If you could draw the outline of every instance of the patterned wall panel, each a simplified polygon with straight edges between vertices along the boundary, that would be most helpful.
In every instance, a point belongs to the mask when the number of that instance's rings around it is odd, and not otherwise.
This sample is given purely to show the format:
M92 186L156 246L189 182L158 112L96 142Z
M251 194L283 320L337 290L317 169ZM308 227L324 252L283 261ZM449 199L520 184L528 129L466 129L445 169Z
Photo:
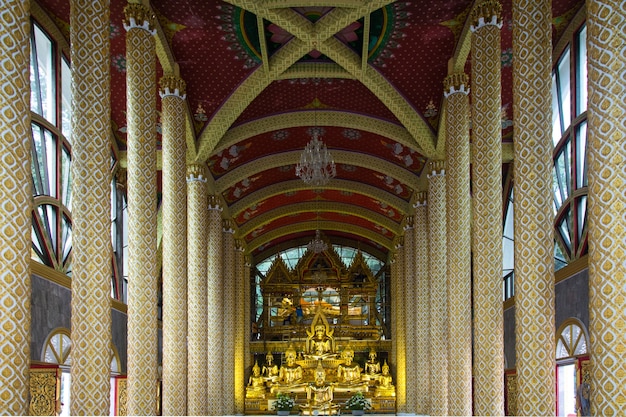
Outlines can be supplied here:
M0 306L0 324L3 336L0 340L0 349L3 353L0 359L0 415L28 415L31 311L30 306L31 291L30 272L31 228L31 185L30 162L29 61L30 18L29 3L18 0L10 0L3 3L0 15L0 119L0 225L0 292L2 299Z
M469 105L469 86L467 74L456 73L447 77L444 81L446 100L446 178L447 245L448 249L447 266L448 335L450 342L448 353L449 372L448 376L449 398L449 415L470 415L472 411L472 343L471 302L471 256L470 219L471 213L470 190Z
M71 2L71 33L73 125L72 169L72 291L71 304L72 354L71 371L72 377L70 410L72 415L107 415L110 407L110 369L111 319L110 304L111 282L111 173L109 76L110 66L109 46L110 24L108 0Z
M156 413L157 349L157 292L158 266L154 261L157 257L157 224L156 211L157 205L156 174L156 113L155 48L153 18L148 8L138 4L128 4L125 9L126 18L124 25L127 31L126 41L127 61L128 162L129 254L128 340L128 414L133 415L148 415Z
M515 143L514 185L515 245L515 312L516 334L517 408L518 415L555 415L555 390L554 257L554 239L552 198L552 119L551 70L552 66L551 35L551 2L547 0L513 0L513 60Z
M623 381L626 374L626 362L623 357L626 347L626 264L625 260L626 248L626 191L626 130L625 105L626 87L625 79L626 55L624 29L626 25L626 2L613 0L601 1L587 1L588 26L587 43L589 76L588 133L589 199L587 212L589 217L589 252L591 367L591 415L617 415L626 411L626 386Z
M185 105L185 82L176 76L164 76L160 81L160 93L162 100L162 190L163 236L162 240L163 262L163 366L162 410L164 415L180 415L187 414L187 378L180 377L187 374L187 343L183 343L187 338L187 218L185 121L184 117Z
M502 415L504 411L503 360L502 269L502 195L501 104L501 4L497 1L485 1L478 3L471 16L472 28L472 142L475 150L472 169L474 216L473 223L474 310L475 360L474 364L475 386L475 412L481 415Z

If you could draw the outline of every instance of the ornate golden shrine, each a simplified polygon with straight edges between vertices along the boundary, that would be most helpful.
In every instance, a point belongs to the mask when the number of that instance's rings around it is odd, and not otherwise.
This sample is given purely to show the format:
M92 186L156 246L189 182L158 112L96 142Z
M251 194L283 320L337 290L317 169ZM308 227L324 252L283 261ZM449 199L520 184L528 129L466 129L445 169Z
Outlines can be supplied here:
M272 404L278 394L287 394L296 400L295 410L304 415L331 415L338 414L346 400L356 392L362 392L376 412L395 412L395 391L387 363L378 362L374 346L389 346L384 341L385 331L376 298L379 284L359 251L349 267L345 266L336 252L331 249L318 254L306 252L294 269L290 270L281 258L277 257L260 286L264 302L261 317L257 323L258 333L252 336L262 348L258 353L246 390L246 413L253 414L272 412ZM282 356L277 376L272 350ZM369 361L364 360L368 352L374 352ZM355 360L355 349L358 354Z

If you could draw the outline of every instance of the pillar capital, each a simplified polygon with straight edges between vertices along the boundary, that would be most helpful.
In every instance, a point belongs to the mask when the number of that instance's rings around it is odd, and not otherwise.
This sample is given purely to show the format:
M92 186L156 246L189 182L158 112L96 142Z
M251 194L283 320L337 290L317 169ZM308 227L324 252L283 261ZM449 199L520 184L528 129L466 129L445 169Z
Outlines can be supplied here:
M211 212L211 210L215 210L220 212L224 209L221 206L219 198L215 195L209 195L208 198L208 208Z
M428 161L428 172L430 172L430 174L428 174L428 178L436 176L444 176L445 174L445 161L443 160L432 160Z
M194 181L207 182L206 171L205 167L200 164L193 164L187 166L187 182L189 183Z
M477 6L471 11L471 24L470 28L471 32L475 32L482 27L490 25L495 26L499 29L502 27L502 6L500 2L496 0L486 0L477 4Z
M156 34L154 22L155 17L151 10L147 7L141 4L136 4L132 3L125 6L124 11L124 20L123 25L127 32L128 31L134 28L143 29L152 35Z
M427 191L421 191L416 193L416 201L413 207L416 208L420 207L427 206L427 197L428 195Z
M173 75L165 75L159 80L160 89L159 93L161 98L169 97L169 96L181 98L183 101L186 97L186 85L185 81L181 78L177 76Z
M414 225L414 217L411 215L405 217L403 228L405 231L412 230Z
M232 220L228 219L223 219L222 224L223 228L223 232L229 234L234 234L235 231L233 227L233 223Z
M461 73L454 73L447 76L444 80L444 95L446 98L451 95L456 93L460 93L468 95L470 91L469 84L469 78L466 73L459 72Z

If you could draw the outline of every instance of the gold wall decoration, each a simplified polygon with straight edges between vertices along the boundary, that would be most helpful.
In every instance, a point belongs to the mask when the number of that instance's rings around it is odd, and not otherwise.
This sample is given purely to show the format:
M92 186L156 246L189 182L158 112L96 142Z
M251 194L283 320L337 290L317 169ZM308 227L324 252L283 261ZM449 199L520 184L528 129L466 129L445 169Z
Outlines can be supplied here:
M56 415L58 410L60 410L60 372L59 368L31 368L30 373L30 397L29 414L32 416L47 416Z

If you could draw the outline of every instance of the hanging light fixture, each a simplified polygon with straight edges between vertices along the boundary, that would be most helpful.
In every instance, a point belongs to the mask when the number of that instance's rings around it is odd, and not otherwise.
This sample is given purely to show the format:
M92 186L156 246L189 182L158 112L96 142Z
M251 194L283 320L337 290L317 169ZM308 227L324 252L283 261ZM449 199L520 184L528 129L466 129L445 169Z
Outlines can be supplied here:
M300 162L296 167L296 175L302 179L305 184L315 186L322 186L327 184L330 180L336 176L336 167L332 157L328 151L326 146L319 138L319 129L314 128L311 141L307 144L300 158Z
M317 254L327 250L328 246L326 242L321 238L321 233L318 227L315 234L315 238L310 241L307 245L307 249L312 252Z
M314 109L314 125L311 130L312 134L312 139L306 146L300 157L300 161L296 166L295 172L297 176L301 178L305 184L316 187L320 187L326 185L330 180L336 176L336 167L333 159L326 146L319 137L320 131L317 125L317 111ZM314 239L308 243L307 249L315 253L320 253L328 249L328 245L321 237L321 233L319 227L319 212L317 209L317 227ZM315 90L315 100L317 100L317 87ZM318 197L316 198L316 210L317 206Z
M330 180L336 176L336 169L334 161L326 146L320 138L320 130L317 125L317 110L314 110L314 126L310 130L312 133L312 139L306 146L300 157L300 161L296 166L296 176L300 177L305 184L319 187L327 184ZM315 101L317 101L317 86L315 89ZM316 78L315 76L312 81L315 82Z

